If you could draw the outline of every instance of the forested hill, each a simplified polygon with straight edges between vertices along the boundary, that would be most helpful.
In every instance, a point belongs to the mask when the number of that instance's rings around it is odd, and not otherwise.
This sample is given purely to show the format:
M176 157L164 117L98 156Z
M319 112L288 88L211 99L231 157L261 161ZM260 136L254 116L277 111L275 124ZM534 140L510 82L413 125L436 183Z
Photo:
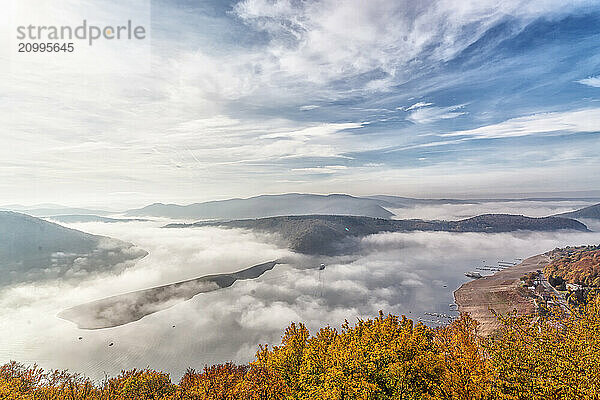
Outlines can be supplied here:
M552 231L564 229L583 231L587 231L587 227L583 224L571 219L555 217L534 218L517 215L495 214L487 214L459 221L390 220L386 219L355 216L319 215L289 216L225 221L217 222L199 222L191 224L168 224L166 228L175 228L209 226L221 226L233 228L243 228L278 234L286 241L291 249L306 254L313 254L332 255L346 252L355 245L353 239L382 232L425 231L473 232L486 232L490 233L507 232L520 230L539 231Z
M0 285L8 283L20 282L39 279L52 279L62 277L71 273L83 274L87 272L97 272L107 270L128 260L134 260L147 254L144 250L138 248L131 244L115 239L90 234L69 228L34 217L19 213L4 211L0 211Z
M550 282L555 282L560 285L562 282L578 284L591 287L600 287L600 245L596 246L569 247L561 249L556 249L551 252L552 262L544 268L544 274L549 277Z
M596 219L600 219L600 204L597 204L587 207L571 212L560 214L556 216L560 217L573 218Z

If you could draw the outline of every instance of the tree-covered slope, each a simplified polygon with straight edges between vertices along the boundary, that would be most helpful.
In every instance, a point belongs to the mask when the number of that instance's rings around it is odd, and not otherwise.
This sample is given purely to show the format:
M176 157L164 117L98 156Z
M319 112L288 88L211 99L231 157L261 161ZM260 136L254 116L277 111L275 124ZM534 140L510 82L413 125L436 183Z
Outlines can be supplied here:
M106 237L89 234L24 214L6 211L0 211L0 284L47 278L52 278L103 271L113 267L125 261L132 260L145 256L146 252L129 243Z
M290 248L301 253L331 255L341 253L346 251L354 246L354 239L382 232L426 231L479 232L495 233L521 230L540 231L551 231L565 229L587 231L587 226L575 220L555 217L533 218L516 215L494 214L487 214L459 221L392 220L357 216L319 215L287 216L214 222L199 222L192 224L170 224L165 227L172 228L207 226L221 226L233 228L242 228L278 234L288 243Z

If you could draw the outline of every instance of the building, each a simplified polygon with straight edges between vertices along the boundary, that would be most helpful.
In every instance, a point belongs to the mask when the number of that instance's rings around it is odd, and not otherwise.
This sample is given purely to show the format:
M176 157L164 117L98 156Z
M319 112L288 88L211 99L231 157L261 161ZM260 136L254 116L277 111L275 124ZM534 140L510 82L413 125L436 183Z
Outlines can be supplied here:
M582 285L567 283L566 286L567 290L570 291L577 291L582 289L583 288Z

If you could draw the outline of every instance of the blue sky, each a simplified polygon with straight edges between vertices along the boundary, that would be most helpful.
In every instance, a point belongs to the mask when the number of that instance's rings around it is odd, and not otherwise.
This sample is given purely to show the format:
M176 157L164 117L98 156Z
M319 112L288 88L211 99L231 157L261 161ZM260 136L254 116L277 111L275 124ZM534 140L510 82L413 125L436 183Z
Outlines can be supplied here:
M5 144L0 152L0 202L135 205L153 201L187 202L268 193L295 192L370 194L380 193L410 196L500 196L507 193L573 192L598 190L600 185L600 3L591 1L340 1L133 1L129 3L58 1L41 13L40 2L13 0L15 19L4 22L4 33L12 35L13 25L34 19L51 25L56 17L77 24L84 17L91 21L136 19L150 26L146 46L124 50L107 43L88 49L77 49L71 58L33 59L9 55L10 65L2 70L2 112L5 123L0 135ZM109 71L94 71L98 65L114 67Z

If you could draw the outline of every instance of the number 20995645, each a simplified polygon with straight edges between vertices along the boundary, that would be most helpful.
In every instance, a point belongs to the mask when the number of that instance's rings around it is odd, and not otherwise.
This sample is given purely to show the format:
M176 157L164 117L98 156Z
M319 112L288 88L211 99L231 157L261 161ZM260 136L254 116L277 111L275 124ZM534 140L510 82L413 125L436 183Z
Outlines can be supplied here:
M31 53L29 52L47 53L51 53L66 52L70 53L74 51L74 47L73 43L18 43L18 52L22 53L24 52Z

